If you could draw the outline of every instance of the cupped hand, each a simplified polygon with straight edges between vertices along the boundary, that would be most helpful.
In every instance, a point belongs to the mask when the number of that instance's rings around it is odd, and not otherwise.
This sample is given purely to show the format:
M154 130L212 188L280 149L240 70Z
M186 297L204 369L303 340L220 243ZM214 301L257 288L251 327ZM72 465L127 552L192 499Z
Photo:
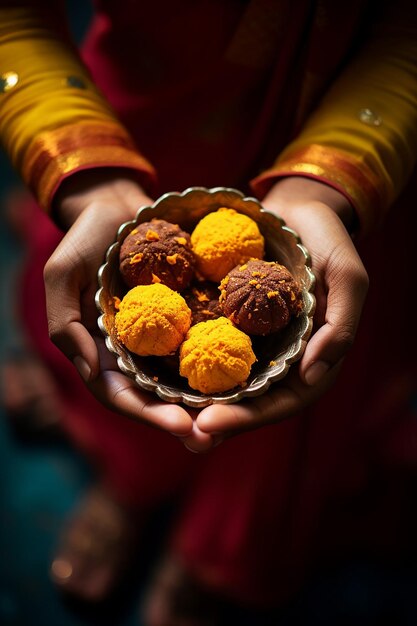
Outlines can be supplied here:
M334 382L344 358L354 341L368 287L368 277L348 231L351 225L353 213L349 203L339 192L319 182L299 177L291 177L276 184L262 202L263 206L283 217L286 223L298 233L312 258L312 267L316 277L315 295L317 300L313 331L302 358L298 364L293 365L285 379L275 384L262 396L233 405L212 405L202 410L197 418L196 425L202 432L213 435L216 441L290 417L318 400Z
M115 358L108 352L97 326L97 310L95 304L95 293L97 289L97 272L104 259L106 250L114 240L120 224L133 218L140 206L152 204L152 200L145 194L137 182L124 172L104 170L79 173L65 181L56 199L54 208L56 221L68 230L60 243L46 264L44 274L49 334L53 342L74 364L91 391L101 402L114 411L170 432L179 437L192 436L193 420L189 413L180 406L159 401L156 396L141 391L132 380L119 371ZM210 435L203 435L209 441Z

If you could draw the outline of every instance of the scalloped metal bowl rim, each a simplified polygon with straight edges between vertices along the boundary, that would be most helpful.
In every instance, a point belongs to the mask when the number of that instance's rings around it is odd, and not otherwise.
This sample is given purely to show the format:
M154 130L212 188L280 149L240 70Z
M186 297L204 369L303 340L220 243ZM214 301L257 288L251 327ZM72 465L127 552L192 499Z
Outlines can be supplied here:
M284 378L288 372L291 364L299 360L304 352L306 344L312 332L313 318L316 301L313 292L315 284L315 277L311 267L311 259L308 251L302 243L297 233L287 225L281 217L263 208L261 204L256 198L246 197L237 189L219 187L208 189L201 187L191 187L182 192L172 192L164 194L151 205L142 206L138 210L134 219L122 223L118 229L116 239L109 247L107 251L105 261L99 269L98 276L99 288L96 293L95 298L96 306L101 314L98 319L98 326L104 336L107 349L116 356L118 366L121 371L133 379L140 388L150 392L154 392L161 399L167 402L182 403L195 408L202 408L211 404L228 404L238 402L245 398L249 398L261 395L267 391L272 384ZM106 314L101 303L101 298L104 290L103 283L103 275L114 250L124 237L125 230L136 224L143 211L156 209L165 199L173 196L183 197L196 192L212 195L219 192L230 193L237 196L240 200L249 201L258 205L261 213L269 214L279 223L280 227L296 239L297 245L305 260L304 264L306 276L305 293L306 307L304 312L307 322L304 329L296 341L297 345L289 356L284 358L282 367L276 372L269 370L258 375L249 385L238 390L232 390L221 395L197 395L187 391L161 384L146 376L146 380L141 378L140 373L128 367L115 346L105 326L104 319Z

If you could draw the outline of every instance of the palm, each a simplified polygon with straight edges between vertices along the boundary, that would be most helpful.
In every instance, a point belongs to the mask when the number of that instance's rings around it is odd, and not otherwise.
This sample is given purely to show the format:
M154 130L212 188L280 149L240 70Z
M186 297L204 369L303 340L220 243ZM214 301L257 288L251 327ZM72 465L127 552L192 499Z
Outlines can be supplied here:
M263 396L237 404L225 406L216 405L205 408L197 417L197 426L204 432L227 437L288 418L319 399L333 383L339 371L341 363L354 337L367 287L366 274L351 241L338 217L329 208L316 202L303 205L298 213L294 210L291 225L300 235L304 243L311 253L312 265L317 281L315 292L317 301L313 333L299 364L293 365L286 378L272 386ZM308 375L314 368L315 372L314 378ZM320 366L320 381L317 375Z
M95 293L97 289L97 271L105 257L106 250L113 240L121 223L133 217L139 204L135 202L131 205L112 209L103 201L87 206L65 236L48 262L45 271L48 323L52 340L77 367L93 394L104 404L116 412L168 431L177 436L185 436L192 430L193 422L187 411L179 406L163 403L153 396L139 390L133 381L119 371L115 358L108 352L97 326L98 313L95 304Z

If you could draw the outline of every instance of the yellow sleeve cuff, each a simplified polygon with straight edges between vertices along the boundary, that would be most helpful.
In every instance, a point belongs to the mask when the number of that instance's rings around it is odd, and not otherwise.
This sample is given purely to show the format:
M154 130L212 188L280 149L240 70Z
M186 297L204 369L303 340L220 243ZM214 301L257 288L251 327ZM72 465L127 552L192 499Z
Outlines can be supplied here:
M0 137L13 165L33 192L43 208L49 209L54 194L63 178L81 169L97 167L122 167L136 170L145 187L151 187L156 175L152 167L138 152L131 138L91 79L89 74L72 45L62 34L58 35L35 6L27 6L0 8Z
M122 126L111 121L81 121L71 124L67 124L56 129L42 132L33 140L25 153L21 171L24 181L33 192L42 208L49 210L56 191L63 180L73 173L90 168L107 167L128 168L137 172L138 179L144 188L151 190L155 182L155 172L149 163L136 150L129 135Z
M356 209L362 231L367 231L384 218L389 207L403 189L414 168L417 157L417 9L407 10L403 0L388 4L388 12L374 28L361 52L346 68L325 95L317 109L311 114L298 136L285 149L271 168L253 181L254 190L262 195L275 178L292 175L302 175L315 178L336 188L346 195Z
M369 167L358 159L354 158L350 153L316 144L285 152L285 156L270 169L251 181L251 186L258 197L264 197L274 183L279 179L290 176L302 176L320 181L332 187L342 193L352 205L359 219L361 235L368 232L378 223L382 216L381 206L384 205L387 194L383 179L377 177Z

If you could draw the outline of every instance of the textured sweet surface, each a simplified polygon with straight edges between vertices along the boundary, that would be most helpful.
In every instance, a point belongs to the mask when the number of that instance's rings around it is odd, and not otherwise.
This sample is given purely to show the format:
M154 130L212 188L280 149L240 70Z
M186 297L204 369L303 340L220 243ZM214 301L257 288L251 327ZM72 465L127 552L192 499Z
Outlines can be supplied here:
M285 226L282 220L273 213L264 210L261 204L254 198L245 198L243 194L230 188L206 189L198 187L188 189L181 193L175 192L165 194L149 207L142 207L134 220L121 225L115 242L110 246L106 256L106 261L100 269L98 275L100 287L96 295L96 302L102 313L97 321L106 339L106 345L118 358L118 365L122 372L133 377L138 386L148 391L154 391L163 401L181 403L199 409L214 403L233 403L263 393L271 384L285 377L291 364L298 360L302 355L311 332L315 302L314 293L314 276L311 270L308 252L294 232ZM288 267L302 288L303 310L281 331L265 336L250 336L257 359L246 382L220 394L193 391L187 383L187 379L180 376L173 356L132 358L131 353L117 337L114 320L117 309L117 300L123 296L124 288L119 271L119 256L120 248L127 235L142 222L150 222L152 218L163 219L182 228L191 234L203 217L223 207L228 207L251 218L259 227L259 231L265 239L265 254L270 261L279 260ZM200 281L201 277L196 269L194 278ZM169 367L164 364L169 359Z
M194 258L191 248L190 235L184 231L176 224L170 223L164 220L155 219L150 222L143 223L134 228L122 243L119 257L121 274L127 286L145 285L160 282L177 291L181 291L188 286L193 276L194 268Z
M218 283L233 267L252 258L262 259L264 255L264 239L255 221L249 217L230 208L222 207L215 212L210 213L200 220L191 235L191 239L198 272L205 278Z
M292 275L286 267L275 262L270 262L259 260L252 260L235 268L222 280L221 287L220 305L225 315L242 330L251 335L266 335L284 328L289 322L292 316L300 313L303 307L302 292Z
M142 285L132 288L121 301L115 317L115 322L118 339L132 352L142 356L162 356L170 354L178 349L190 326L191 320L191 312L184 299L181 295L163 284L158 283L150 285Z
M250 373L251 367L256 360L249 337L237 328L227 319L222 316L217 319L202 322L191 327L180 349L180 374L188 379L190 387L207 394L226 391L240 385L244 385Z
M220 292L217 284L208 281L204 281L188 287L182 294L192 312L192 326L200 322L215 319L223 315L223 312L219 303Z

